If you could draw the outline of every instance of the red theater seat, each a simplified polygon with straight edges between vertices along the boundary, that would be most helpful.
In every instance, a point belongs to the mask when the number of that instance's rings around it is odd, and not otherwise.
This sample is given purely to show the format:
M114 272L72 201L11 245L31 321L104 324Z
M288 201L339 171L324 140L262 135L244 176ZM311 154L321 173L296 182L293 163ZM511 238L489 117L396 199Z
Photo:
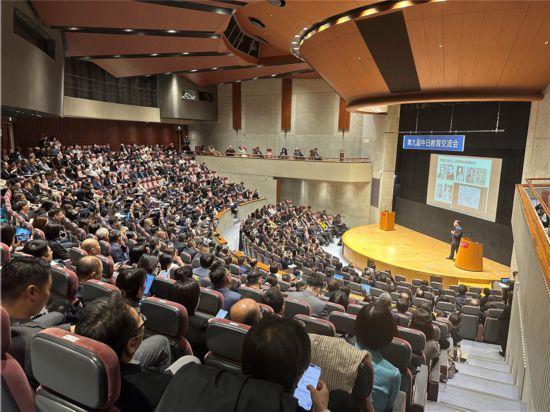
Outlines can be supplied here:
M306 302L295 299L289 298L285 298L285 311L284 316L291 318L298 314L301 314L309 316L311 315L311 309L310 305Z
M34 399L34 393L20 364L10 355L6 352L10 345L11 341L11 337L10 322L8 314L5 309L0 307L1 315L0 321L1 335L1 354L2 398L2 410L13 411L32 412L36 410Z
M39 410L46 411L70 411L99 410L114 411L118 409L113 406L120 394L120 371L118 357L112 349L103 343L56 328L49 328L36 335L31 344L31 359L34 376L40 384L36 396L36 404Z
M335 327L330 321L301 314L296 314L294 318L304 323L307 332L309 333L328 336L334 337L336 333Z
M154 297L149 297L144 299L141 305L141 313L146 317L145 327L149 335L158 334L165 336L172 342L175 343L180 350L182 355L192 355L193 353L190 345L185 338L188 327L188 316L187 311L184 306L178 303Z
M205 314L213 316L217 314L219 310L223 307L224 303L223 295L219 292L201 287L200 297L198 306L197 311Z
M82 298L85 302L89 302L102 297L107 296L112 293L121 293L119 289L115 286L109 283L99 280L91 279L93 280L89 280L82 285L81 292Z
M207 346L209 350L205 358L206 364L211 366L228 370L237 373L241 373L241 362L242 346L246 335L251 326L224 319L212 318L207 330Z

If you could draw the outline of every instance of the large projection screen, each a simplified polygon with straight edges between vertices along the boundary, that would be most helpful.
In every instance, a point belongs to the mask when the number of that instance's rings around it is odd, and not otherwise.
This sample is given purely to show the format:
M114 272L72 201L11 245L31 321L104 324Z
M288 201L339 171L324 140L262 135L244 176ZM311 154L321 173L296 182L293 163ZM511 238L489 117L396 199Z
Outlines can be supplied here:
M429 177L426 204L469 215L494 222L496 217L499 189L502 159L467 156L460 156L431 154L430 160Z

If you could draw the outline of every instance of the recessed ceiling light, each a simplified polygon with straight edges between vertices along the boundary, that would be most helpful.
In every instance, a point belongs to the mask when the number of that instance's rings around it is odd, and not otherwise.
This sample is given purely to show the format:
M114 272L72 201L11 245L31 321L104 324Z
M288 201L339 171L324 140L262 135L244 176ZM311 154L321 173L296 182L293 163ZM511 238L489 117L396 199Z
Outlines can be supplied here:
M268 2L272 5L276 7L284 7L286 3L286 1L284 0L268 0Z
M254 77L253 80L259 79L258 78L258 77Z
M171 30L167 30L166 32L172 34L177 33L177 31L173 29L169 29Z
M124 29L125 32L133 32L133 29Z
M550 44L550 40L549 42L548 40L543 43L546 45Z
M190 53L188 52L183 52L182 55L187 55Z
M116 58L120 58L122 56L120 55L115 55L112 57Z
M166 72L165 75L169 75L173 73L170 72Z
M210 70L217 70L218 68L219 67L214 67Z
M271 77L275 77L276 75L277 74L272 74Z
M79 30L79 28L77 27L70 27L69 30L74 31Z
M153 53L149 55L153 57L155 56L158 56L158 53Z
M83 59L89 59L92 57L88 56L84 56Z
M438 48L443 48L443 44L438 44Z
M195 72L198 70L196 69L192 69L191 72Z
M255 26L260 28L264 28L266 27L264 23L260 20L257 18L253 17L249 17L249 21Z

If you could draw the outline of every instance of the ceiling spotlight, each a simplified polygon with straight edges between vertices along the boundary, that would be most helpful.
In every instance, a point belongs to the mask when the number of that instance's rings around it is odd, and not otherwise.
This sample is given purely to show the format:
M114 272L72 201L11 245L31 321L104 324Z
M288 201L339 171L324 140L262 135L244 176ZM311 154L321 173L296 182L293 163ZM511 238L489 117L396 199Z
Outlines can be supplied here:
M155 56L158 56L158 53L153 53L149 55L153 57Z
M177 31L173 29L169 29L171 30L167 30L166 32L172 34L177 33Z
M286 5L286 1L284 0L268 0L268 2L272 5L276 7L284 7Z
M254 17L249 17L249 21L255 26L259 28L264 28L266 27L264 23L260 20Z
M120 58L122 56L120 55L115 55L112 57L116 58Z
M546 40L544 43L545 45L549 45L550 43L550 41Z
M79 28L77 27L69 27L69 30L74 31L79 30Z
M254 77L253 80L259 79L258 78L258 77Z
M130 33L128 32L133 32L133 29L124 29L124 31Z
M188 52L183 52L182 55L187 55L191 53Z
M170 72L166 72L165 75L169 75L173 73Z
M443 48L443 44L438 44L438 48Z
M196 69L192 69L191 72L195 72L198 70Z
M272 74L271 77L274 77L278 74Z
M217 70L218 68L219 67L215 67L211 68L211 70Z

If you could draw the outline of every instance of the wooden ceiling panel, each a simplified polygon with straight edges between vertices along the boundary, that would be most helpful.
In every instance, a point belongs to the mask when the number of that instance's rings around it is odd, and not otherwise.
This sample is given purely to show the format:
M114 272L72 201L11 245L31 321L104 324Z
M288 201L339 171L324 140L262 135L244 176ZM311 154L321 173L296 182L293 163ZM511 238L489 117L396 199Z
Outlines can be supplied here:
M219 31L224 29L229 19L229 15L224 15L174 7L124 0L117 0L111 1L107 0L95 1L82 0L78 1L66 1L34 0L32 4L46 25L53 26L98 27L145 29L150 29L204 31Z
M78 33L67 32L66 36L68 56L96 56L103 55L157 53L165 53L211 51L226 52L228 48L218 39L157 36L129 36L108 34Z
M151 74L159 74L163 73L217 67L240 65L248 64L235 56L218 56L214 57L210 56L178 57L156 58L110 59L94 60L95 63L116 77L120 77L139 76Z
M330 30L322 31L310 40L304 43L301 49L301 54L312 67L321 72L326 71L323 77L334 89L348 100L352 100L361 95L363 91L368 89L372 94L387 93L388 89L378 69L355 24L341 24Z
M225 71L217 71L182 74L182 76L200 86L205 86L215 84L233 82L243 79L252 79L255 77L265 77L277 74L309 69L308 65L304 63L298 63L300 64L295 64L247 68Z
M550 40L550 10L530 7L527 11L520 29L509 54L507 62L498 81L499 86L504 86L511 83L525 84L527 86L537 86L537 79L544 78L545 73L547 79L549 79L550 67L550 45L546 45L545 42ZM531 62L527 66L525 62Z

